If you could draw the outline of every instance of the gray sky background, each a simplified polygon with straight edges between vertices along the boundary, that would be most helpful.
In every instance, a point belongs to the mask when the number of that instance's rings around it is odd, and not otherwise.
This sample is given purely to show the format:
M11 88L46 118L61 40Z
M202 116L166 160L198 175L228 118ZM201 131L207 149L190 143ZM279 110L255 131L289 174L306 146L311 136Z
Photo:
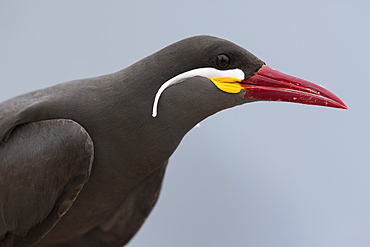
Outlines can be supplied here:
M0 101L22 93L74 79L97 76L119 70L171 43L186 37L201 34L209 34L228 39L246 48L274 68L325 86L347 103L349 111L287 103L253 103L226 110L203 121L200 128L193 129L184 139L170 161L159 202L140 231L130 243L129 247L149 246L153 247L226 246L313 247L370 246L370 160L369 156L370 138L369 92L370 38L370 1L214 1L76 1L0 1Z

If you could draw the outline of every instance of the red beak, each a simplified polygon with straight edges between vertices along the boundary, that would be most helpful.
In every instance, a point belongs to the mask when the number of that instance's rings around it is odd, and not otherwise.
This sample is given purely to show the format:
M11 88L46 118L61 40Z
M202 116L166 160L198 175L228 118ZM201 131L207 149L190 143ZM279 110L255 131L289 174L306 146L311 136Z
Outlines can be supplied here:
M289 75L284 74L265 65L263 65L256 74L242 81L240 84L246 91L245 98L274 101L282 101L324 106L347 109L347 106L335 95L322 87L312 83Z

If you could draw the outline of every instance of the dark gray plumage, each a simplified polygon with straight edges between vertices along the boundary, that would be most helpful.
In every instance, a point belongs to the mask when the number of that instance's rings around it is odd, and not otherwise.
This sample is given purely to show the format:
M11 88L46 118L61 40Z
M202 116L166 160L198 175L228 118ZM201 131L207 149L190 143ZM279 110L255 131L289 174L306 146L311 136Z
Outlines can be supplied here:
M0 104L0 193L0 246L121 246L127 243L143 223L157 200L168 159L177 147L184 135L203 119L223 109L258 100L279 100L346 108L345 104L329 91L308 82L276 72L246 50L228 41L208 36L198 36L183 40L171 45L125 69L109 75L63 83L55 86L16 97ZM158 106L158 116L152 117L153 101L160 87L180 75L179 79L164 91ZM223 78L220 83L210 78ZM236 92L228 87L240 88Z
M34 122L20 126L14 129L6 145L0 145L1 162L0 183L0 195L1 209L0 232L4 245L7 241L9 245L21 246L31 244L39 239L51 229L70 208L90 175L93 158L93 144L89 135L82 127L72 120L57 119ZM17 236L25 236L23 239ZM33 228L37 222L37 227Z
M200 67L216 67L215 56L221 53L233 54L233 66L242 68L248 77L259 69L264 63L242 48L228 41L208 36L199 36L180 41L144 59L125 69L109 75L63 83L52 87L22 95L4 102L0 106L0 138L5 141L0 146L0 215L0 238L5 246L27 246L38 241L37 246L122 246L134 235L144 221L157 199L167 161L186 133L201 120L222 109L251 101L240 95L228 94L216 89L209 79L202 77L192 77L165 90L159 105L159 114L155 119L151 115L154 96L160 86L167 80L183 72ZM92 157L92 172L89 178Z

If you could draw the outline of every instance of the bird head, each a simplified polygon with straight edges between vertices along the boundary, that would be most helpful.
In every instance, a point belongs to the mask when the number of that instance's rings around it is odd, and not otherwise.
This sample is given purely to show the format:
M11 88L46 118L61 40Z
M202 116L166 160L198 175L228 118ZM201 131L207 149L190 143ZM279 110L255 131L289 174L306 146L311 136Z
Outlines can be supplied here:
M157 117L166 113L168 109L181 114L194 116L197 112L201 114L203 118L221 110L237 105L254 101L282 101L347 109L347 107L337 96L322 87L304 80L280 72L269 67L265 63L243 48L229 41L210 36L196 36L182 40L167 47L149 57L150 64L156 64L151 68L157 71L161 78L156 78L161 84L157 86L152 105L152 117Z

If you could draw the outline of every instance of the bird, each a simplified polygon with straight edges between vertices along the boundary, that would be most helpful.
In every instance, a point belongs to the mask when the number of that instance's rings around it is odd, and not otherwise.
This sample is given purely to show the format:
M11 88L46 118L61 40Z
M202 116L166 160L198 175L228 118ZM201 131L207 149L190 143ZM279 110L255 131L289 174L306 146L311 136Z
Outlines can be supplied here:
M327 89L307 81L283 73L271 68L247 50L230 41L207 35L199 35L178 41L117 72L97 77L66 82L18 96L0 103L0 246L90 246L123 246L133 237L148 216L158 198L168 160L186 134L202 120L222 110L242 104L260 101L282 101L347 109L345 103Z

